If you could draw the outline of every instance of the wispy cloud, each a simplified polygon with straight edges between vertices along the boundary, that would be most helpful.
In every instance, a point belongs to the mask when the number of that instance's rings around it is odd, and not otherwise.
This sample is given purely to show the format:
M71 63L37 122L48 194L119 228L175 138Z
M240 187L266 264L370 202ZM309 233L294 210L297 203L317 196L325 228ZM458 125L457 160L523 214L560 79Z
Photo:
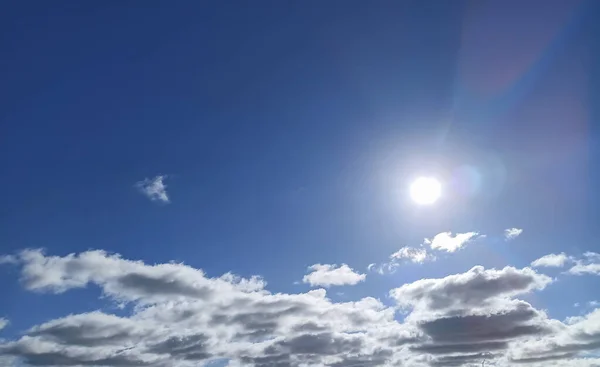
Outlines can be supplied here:
M600 275L600 263L594 263L584 264L579 262L570 269L569 269L568 273L575 275L582 275L587 274L596 275Z
M427 250L423 248L417 248L409 247L405 246L390 256L391 259L407 259L414 263L422 263L427 260L431 260L434 258L429 254L428 254Z
M168 177L165 175L159 175L155 177L150 179L147 178L143 180L136 183L135 187L152 201L158 201L169 204L170 200L166 190L167 186L163 181Z
M516 238L522 234L523 230L524 229L514 228L508 228L510 229L505 229L504 234L505 239L508 241L512 240Z
M549 254L537 259L531 263L531 266L536 267L563 267L569 260L570 262L570 257L563 253L557 254Z
M0 264L17 264L18 262L18 260L16 256L12 255L1 255L0 258Z
M566 272L573 275L583 275L587 274L592 275L600 275L600 254L593 252L587 252L583 254L583 258L573 260L576 264Z
M9 320L5 318L0 318L0 330L4 329L9 323Z
M470 242L476 239L481 237L478 232L456 233L458 234L454 235L450 232L443 232L438 234L432 239L425 239L424 244L429 245L432 249L444 251L449 252L454 252L460 249Z
M311 272L303 277L303 282L308 283L312 286L322 286L327 287L331 286L354 285L365 280L367 274L361 274L356 272L346 264L343 264L339 266L335 264L314 264L308 268Z
M394 273L397 268L401 266L402 262L410 262L416 264L422 264L428 261L435 261L436 257L431 254L424 248L418 248L406 246L400 249L389 256L389 262L384 262L378 265L375 263L370 264L367 268L370 271L375 271L382 275L388 273Z

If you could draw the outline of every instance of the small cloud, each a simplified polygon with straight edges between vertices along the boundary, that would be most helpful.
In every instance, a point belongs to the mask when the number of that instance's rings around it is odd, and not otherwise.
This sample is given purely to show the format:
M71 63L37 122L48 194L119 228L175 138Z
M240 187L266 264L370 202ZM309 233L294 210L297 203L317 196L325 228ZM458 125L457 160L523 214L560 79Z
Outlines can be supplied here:
M515 228L508 228L510 229L505 229L504 234L505 240L508 241L512 240L518 237L523 231L523 229Z
M168 177L164 175L159 175L151 179L147 179L140 181L135 184L135 187L152 201L159 201L165 203L169 203L170 201L166 190L167 186L163 181Z
M0 256L0 264L16 264L18 263L18 259L16 256L12 255L4 255Z
M0 330L4 329L9 323L9 320L5 318L0 318Z
M570 259L564 252L559 254L549 254L542 257L532 262L530 266L537 267L563 267Z
M308 283L312 286L321 286L325 287L347 285L354 285L365 280L367 274L361 274L356 272L346 264L338 266L335 264L315 264L307 268L312 271L303 277L303 282Z
M414 263L418 263L421 264L427 260L432 258L428 253L426 249L422 249L409 247L404 247L399 250L391 255L390 257L392 260L403 259L407 259Z
M576 307L580 307L580 303L577 302L573 304L573 307L578 308Z
M585 264L579 261L579 262L570 269L569 268L568 273L575 275L582 275L587 274L596 275L600 275L600 263L593 263Z
M405 246L389 256L390 261L382 263L378 265L374 263L370 265L366 268L370 271L375 271L381 275L394 273L398 267L400 267L402 261L405 260L417 264L422 264L427 261L435 261L436 257L432 255L424 248L417 248Z
M451 232L443 232L438 234L432 239L425 239L424 244L429 245L432 249L441 250L449 252L454 252L458 250L464 246L468 243L477 238L481 238L484 236L480 236L478 232L457 233L454 237Z

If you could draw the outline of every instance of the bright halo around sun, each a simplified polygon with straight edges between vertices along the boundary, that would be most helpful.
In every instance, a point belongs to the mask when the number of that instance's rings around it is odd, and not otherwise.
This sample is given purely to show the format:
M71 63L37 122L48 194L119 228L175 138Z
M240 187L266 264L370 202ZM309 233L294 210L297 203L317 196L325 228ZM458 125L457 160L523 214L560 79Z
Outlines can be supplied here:
M430 205L436 202L440 198L442 189L441 184L437 179L429 177L419 177L411 184L410 189L410 196L414 202L420 205Z

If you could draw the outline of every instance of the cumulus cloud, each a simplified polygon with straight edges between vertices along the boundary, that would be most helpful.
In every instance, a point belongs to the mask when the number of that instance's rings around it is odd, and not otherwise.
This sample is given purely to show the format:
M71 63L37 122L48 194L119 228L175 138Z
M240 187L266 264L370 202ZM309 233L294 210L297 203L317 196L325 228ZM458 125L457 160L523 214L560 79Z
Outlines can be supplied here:
M343 264L339 266L335 264L314 264L308 268L311 272L303 277L303 282L311 285L312 286L323 286L325 287L347 285L354 285L365 280L366 274L357 273L347 265Z
M560 253L558 254L549 254L542 257L532 262L530 266L537 267L563 267L571 259L564 253Z
M477 266L466 272L435 279L424 279L397 287L389 293L406 314L401 323L396 316L397 308L386 306L379 300L369 297L350 302L332 302L323 288L299 294L270 293L261 277L241 278L230 273L210 278L201 270L182 264L169 263L152 265L130 260L102 251L91 251L63 256L49 256L39 250L26 250L16 256L23 287L36 292L59 293L92 285L100 288L103 297L118 303L129 303L131 311L117 315L99 311L71 314L32 326L15 339L0 342L0 364L12 366L104 366L195 367L217 361L229 361L229 367L298 367L313 366L346 367L405 366L428 367L479 365L484 358L497 367L513 366L517 363L529 366L593 366L585 354L598 348L600 310L568 324L551 319L542 311L514 297L546 287L552 279L529 268L486 269ZM334 270L344 267L329 265L325 269Z
M114 301L133 303L133 314L126 316L111 315L100 311L65 316L30 328L21 338L0 345L0 355L17 357L29 365L94 366L195 366L217 359L228 359L242 366L274 366L282 363L289 366L312 365L347 366L353 363L383 365L403 354L403 345L418 338L418 331L394 320L394 311L371 297L352 302L332 303L323 289L301 294L272 294L265 289L265 282L258 277L240 278L229 273L218 277L209 278L200 270L181 264L167 264L147 265L142 262L126 260L117 255L99 251L91 251L63 256L47 256L39 250L27 250L18 255L23 285L29 290L59 293L93 284L100 287L104 296Z
M512 341L530 337L537 337L552 333L557 326L541 311L537 310L525 301L514 299L517 295L536 290L540 290L550 283L551 279L528 268L520 269L509 267L498 270L477 266L465 273L452 275L437 279L423 279L392 290L390 294L400 307L412 309L405 321L415 324L425 335L425 341L409 348L416 353L426 353L433 356L429 363L432 366L453 366L470 365L475 358L500 359L510 349Z
M515 228L508 228L510 229L505 229L504 234L505 239L508 241L512 240L518 237L523 231L523 229Z
M596 350L600 350L600 309L596 309L585 316L575 319L568 325L563 325L558 332L539 338L529 340L525 343L518 345L512 352L511 358L513 362L549 362L561 360L569 360L582 352L588 352Z
M139 191L153 201L158 201L169 204L170 200L166 190L167 186L164 182L167 176L163 175L159 175L150 179L147 178L143 180L136 183L135 186Z
M490 300L495 301L499 298L508 298L534 290L541 290L553 280L549 277L538 273L529 268L519 269L512 267L506 267L500 270L492 269L487 270L480 266L476 266L465 273L452 275L439 279L422 279L392 290L390 294L401 306L406 307L410 306L417 307L431 311L443 310L470 309L475 307L490 306Z
M454 235L450 232L442 232L433 237L433 239L425 239L425 244L430 246L432 249L449 252L454 252L460 249L466 245L466 244L475 239L479 236L479 232L456 233L458 234Z

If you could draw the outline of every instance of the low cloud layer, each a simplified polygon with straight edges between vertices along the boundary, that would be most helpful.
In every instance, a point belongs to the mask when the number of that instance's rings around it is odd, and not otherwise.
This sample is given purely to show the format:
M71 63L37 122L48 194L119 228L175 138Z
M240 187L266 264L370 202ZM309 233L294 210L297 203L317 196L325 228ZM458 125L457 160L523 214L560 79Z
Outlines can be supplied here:
M201 270L182 264L171 263L150 265L102 251L91 251L63 256L50 256L39 250L26 250L15 256L23 286L30 291L57 294L93 285L99 287L103 296L119 304L130 304L132 312L115 314L102 310L62 316L31 327L16 339L0 342L0 361L10 366L110 366L191 367L225 359L229 367L380 366L434 367L480 365L484 358L493 366L593 366L594 358L585 358L587 352L600 348L600 311L595 310L568 324L550 319L545 312L516 297L543 289L553 283L550 278L530 268L487 269L477 266L466 272L433 279L424 279L402 285L389 292L396 306L387 306L377 299L368 297L351 302L332 302L323 288L297 294L273 293L266 290L266 282L260 277L241 278L229 273L211 278ZM306 281L315 285L351 284L366 279L346 265L317 265L311 267ZM398 317L398 311L404 313L404 320Z
M365 280L367 274L361 274L355 271L347 265L343 264L339 266L335 264L314 264L307 269L311 272L303 277L303 282L311 285L312 286L321 286L326 287L348 285L354 285Z

